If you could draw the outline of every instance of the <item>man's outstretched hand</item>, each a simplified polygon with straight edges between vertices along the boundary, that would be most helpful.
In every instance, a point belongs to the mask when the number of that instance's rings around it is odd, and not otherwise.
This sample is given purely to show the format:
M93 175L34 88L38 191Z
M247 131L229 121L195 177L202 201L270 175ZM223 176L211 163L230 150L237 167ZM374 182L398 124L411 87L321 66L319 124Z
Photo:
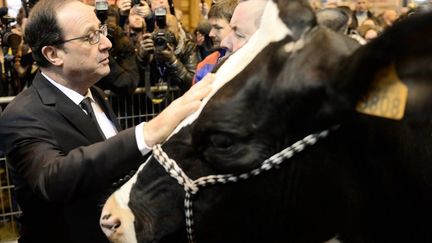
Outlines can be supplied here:
M199 108L202 100L210 93L215 76L213 73L212 75L208 75L201 81L194 85L182 96L175 100L158 115L144 125L144 137L146 145L150 147L154 146L156 144L161 143L168 137L181 121L194 112Z

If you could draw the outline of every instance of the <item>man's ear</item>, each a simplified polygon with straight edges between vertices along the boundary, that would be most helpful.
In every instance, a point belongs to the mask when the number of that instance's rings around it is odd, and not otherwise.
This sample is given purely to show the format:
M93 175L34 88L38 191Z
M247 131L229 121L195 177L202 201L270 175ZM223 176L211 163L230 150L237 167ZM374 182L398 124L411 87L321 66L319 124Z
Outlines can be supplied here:
M45 58L51 63L55 66L61 66L63 63L64 51L53 46L44 46L41 51Z

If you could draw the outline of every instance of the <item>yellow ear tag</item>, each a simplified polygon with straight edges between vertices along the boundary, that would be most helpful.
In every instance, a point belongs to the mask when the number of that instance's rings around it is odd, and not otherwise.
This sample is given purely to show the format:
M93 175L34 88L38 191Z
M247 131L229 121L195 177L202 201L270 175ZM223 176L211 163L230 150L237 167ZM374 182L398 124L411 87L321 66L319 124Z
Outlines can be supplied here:
M370 115L391 119L399 120L403 118L407 101L408 93L408 88L398 77L395 70L394 65L390 65L388 68L383 70L377 74L374 81L372 82L371 89L367 95L357 103L356 110L358 112Z

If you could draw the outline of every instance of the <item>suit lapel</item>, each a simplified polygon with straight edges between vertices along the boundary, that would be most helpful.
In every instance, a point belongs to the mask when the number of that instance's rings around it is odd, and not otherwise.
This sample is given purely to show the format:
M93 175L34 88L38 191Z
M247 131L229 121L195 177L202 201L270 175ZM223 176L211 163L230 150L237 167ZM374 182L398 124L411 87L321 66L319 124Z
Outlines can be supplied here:
M91 87L91 90L93 97L95 100L99 105L107 116L112 122L118 131L120 131L122 130L121 126L118 121L116 116L113 111L109 103L106 98L105 93L103 93L103 91L95 87Z
M94 143L96 142L103 141L104 137L100 133L96 125L89 116L85 114L81 108L70 100L70 99L63 95L63 97L59 96L57 99L56 110L60 113L73 124L79 130L87 137L88 137L90 141Z
M33 85L39 94L42 101L45 105L51 106L67 120L81 133L91 141L91 143L99 142L104 140L103 136L99 132L95 124L91 120L83 111L83 110L70 99L47 80L38 72L34 80Z

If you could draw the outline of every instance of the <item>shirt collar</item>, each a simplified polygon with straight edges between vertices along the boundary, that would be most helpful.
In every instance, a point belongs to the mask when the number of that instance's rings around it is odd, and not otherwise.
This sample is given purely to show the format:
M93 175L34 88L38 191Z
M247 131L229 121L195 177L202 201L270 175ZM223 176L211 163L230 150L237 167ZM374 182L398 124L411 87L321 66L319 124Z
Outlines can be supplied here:
M60 84L56 82L52 79L42 72L40 73L52 84L56 87L70 99L76 104L79 105L82 100L86 97L90 97L92 101L94 101L93 97L90 91L90 89L88 89L85 96L82 95L75 91Z

